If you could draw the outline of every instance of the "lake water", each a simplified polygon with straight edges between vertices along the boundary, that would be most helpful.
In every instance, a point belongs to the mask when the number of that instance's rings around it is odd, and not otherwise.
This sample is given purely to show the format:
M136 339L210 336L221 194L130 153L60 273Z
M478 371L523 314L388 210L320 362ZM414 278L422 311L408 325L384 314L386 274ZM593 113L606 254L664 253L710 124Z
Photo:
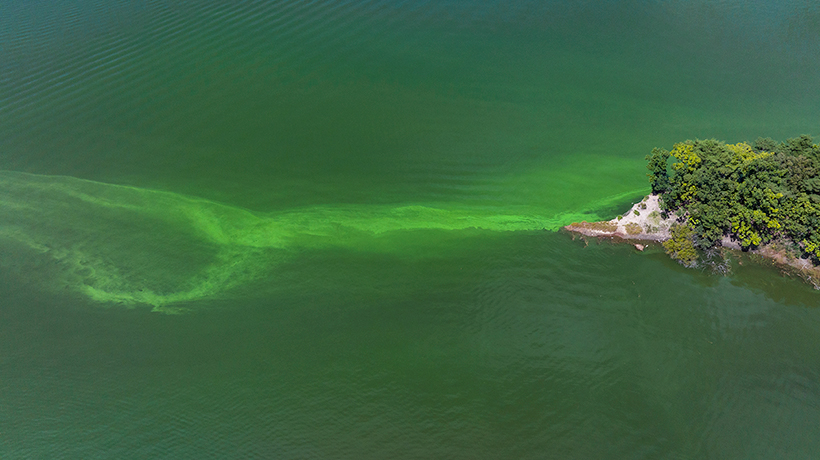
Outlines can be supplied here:
M682 268L654 247L640 254L630 247L576 240L558 229L573 221L612 218L648 192L644 155L687 138L717 138L732 142L820 133L820 6L810 0L472 1L299 1L245 2L1 1L0 6L0 458L442 458L795 459L816 457L820 442L820 292L774 268L737 260L729 277Z

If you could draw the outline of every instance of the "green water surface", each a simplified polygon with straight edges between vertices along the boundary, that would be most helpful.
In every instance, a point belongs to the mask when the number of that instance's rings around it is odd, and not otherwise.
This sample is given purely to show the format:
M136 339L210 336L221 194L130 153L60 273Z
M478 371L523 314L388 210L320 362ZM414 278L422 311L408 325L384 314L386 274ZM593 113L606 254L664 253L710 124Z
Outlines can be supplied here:
M813 458L820 449L820 294L801 281L740 257L727 277L682 268L654 247L640 254L630 247L576 241L558 229L572 221L612 218L648 192L644 155L690 137L737 141L820 133L820 9L811 1L443 1L104 2L0 2L0 458L762 458Z

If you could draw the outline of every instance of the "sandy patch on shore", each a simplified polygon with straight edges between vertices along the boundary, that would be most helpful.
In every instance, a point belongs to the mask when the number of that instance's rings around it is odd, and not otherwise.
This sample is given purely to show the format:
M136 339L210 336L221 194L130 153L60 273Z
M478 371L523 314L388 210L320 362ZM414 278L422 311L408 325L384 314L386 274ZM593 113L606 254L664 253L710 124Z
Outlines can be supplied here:
M563 228L569 231L592 237L615 237L624 239L662 242L672 237L669 230L678 217L673 214L664 219L657 195L649 195L633 205L625 214L608 221L588 223L589 222L573 223Z

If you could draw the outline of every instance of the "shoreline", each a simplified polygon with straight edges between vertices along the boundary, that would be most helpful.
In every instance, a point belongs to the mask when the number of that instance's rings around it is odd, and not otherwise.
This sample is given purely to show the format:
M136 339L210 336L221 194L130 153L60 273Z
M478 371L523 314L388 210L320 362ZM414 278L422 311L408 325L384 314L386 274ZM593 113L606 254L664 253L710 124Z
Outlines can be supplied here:
M566 231L586 237L605 238L613 238L623 240L637 246L643 246L640 242L651 243L661 243L669 239L671 235L669 230L673 223L677 221L677 215L673 214L664 218L664 214L660 208L658 195L648 195L629 209L626 213L608 221L573 223L563 227Z
M675 214L667 215L661 211L658 195L648 195L632 206L626 213L608 221L572 223L563 227L567 232L585 238L609 239L617 243L627 243L633 245L638 251L643 251L647 244L661 244L671 238L670 228L680 217ZM798 258L790 255L784 245L776 241L744 252L740 245L725 235L717 247L735 253L741 253L759 257L761 262L769 263L791 274L797 275L820 291L820 266L814 266L809 259Z

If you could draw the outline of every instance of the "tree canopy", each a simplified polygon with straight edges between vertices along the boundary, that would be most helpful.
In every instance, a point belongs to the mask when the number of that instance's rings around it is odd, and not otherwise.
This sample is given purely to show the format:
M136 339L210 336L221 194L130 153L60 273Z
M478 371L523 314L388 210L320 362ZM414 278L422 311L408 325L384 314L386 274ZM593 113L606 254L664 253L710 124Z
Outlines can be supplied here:
M652 192L661 196L663 210L681 216L692 233L680 231L678 236L686 235L696 247L706 249L714 246L727 235L744 249L751 249L775 240L786 242L804 256L811 257L815 264L820 263L820 147L807 134L778 143L769 138L759 138L751 144L745 142L730 144L715 140L691 140L675 144L671 151L656 148L646 158Z

